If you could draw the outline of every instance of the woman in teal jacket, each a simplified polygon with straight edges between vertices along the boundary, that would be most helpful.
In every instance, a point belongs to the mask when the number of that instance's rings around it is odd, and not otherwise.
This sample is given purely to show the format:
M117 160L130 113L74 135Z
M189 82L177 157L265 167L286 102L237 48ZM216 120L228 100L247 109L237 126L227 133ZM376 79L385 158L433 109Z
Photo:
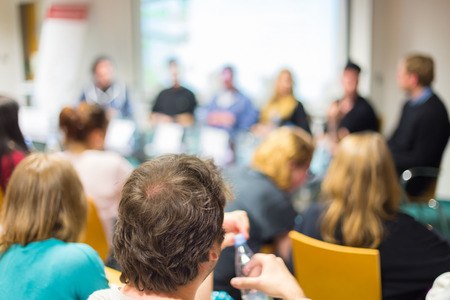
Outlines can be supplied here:
M87 200L76 172L68 161L58 156L36 153L24 159L14 170L6 192L0 216L1 229L0 234L0 299L85 299L96 290L107 288L108 284L104 271L104 266L98 254L88 245L76 243L85 231L87 216Z

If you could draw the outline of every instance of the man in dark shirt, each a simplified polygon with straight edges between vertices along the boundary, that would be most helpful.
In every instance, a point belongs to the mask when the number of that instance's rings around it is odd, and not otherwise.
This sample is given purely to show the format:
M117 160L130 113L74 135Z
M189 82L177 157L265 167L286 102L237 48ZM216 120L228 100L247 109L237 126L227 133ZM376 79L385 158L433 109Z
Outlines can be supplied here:
M197 102L194 94L186 88L180 85L178 71L178 66L176 60L169 60L169 70L173 79L173 86L160 92L160 93L157 97L150 116L152 122L156 124L167 122L175 122L185 126L191 125L194 121L194 111L197 105Z
M358 94L358 85L361 68L353 62L349 61L344 69L341 79L341 84L344 91L344 96L340 99L332 103L328 112L327 130L331 135L335 135L338 141L350 133L364 131L368 130L373 131L379 131L379 122L374 110L367 100Z
M404 104L401 117L397 127L388 142L388 144L393 156L397 171L399 175L405 170L414 167L439 167L443 153L449 137L450 131L448 115L446 108L443 103L433 91L430 86L434 78L434 63L431 57L420 55L410 55L403 59L399 64L397 77L400 88L405 92L409 100Z

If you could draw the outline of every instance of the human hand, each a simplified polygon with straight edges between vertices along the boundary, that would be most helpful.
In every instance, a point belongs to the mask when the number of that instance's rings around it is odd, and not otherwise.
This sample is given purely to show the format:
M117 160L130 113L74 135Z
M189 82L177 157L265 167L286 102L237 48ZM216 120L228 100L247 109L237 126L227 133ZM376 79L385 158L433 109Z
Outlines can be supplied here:
M223 228L226 231L225 238L222 244L222 249L229 246L233 245L234 241L234 236L237 234L243 234L248 240L249 236L249 222L248 217L246 212L242 210L236 210L238 211L229 212L225 213L224 217Z
M233 126L236 121L236 119L234 115L230 112L226 111L214 111L209 114L207 118L207 122L209 125L218 126Z
M286 300L292 300L305 298L305 294L295 279L289 271L281 258L277 257L272 254L264 254L258 253L253 256L248 264L243 269L244 274L248 274L248 277L236 277L231 280L231 285L238 289L256 289L272 297L282 298Z

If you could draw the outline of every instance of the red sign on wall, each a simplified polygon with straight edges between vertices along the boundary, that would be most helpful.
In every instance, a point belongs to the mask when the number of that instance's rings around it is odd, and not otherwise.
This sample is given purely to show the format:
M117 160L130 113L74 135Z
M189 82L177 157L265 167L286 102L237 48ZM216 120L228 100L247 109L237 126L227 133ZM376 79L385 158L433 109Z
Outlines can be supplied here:
M52 4L47 14L47 18L62 19L83 20L87 18L88 9L88 5L84 4Z

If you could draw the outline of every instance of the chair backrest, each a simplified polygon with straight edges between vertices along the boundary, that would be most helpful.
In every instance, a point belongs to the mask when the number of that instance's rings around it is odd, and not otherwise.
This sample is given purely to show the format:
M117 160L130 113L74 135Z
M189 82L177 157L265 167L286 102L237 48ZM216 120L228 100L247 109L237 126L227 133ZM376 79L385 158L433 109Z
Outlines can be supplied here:
M337 245L321 241L314 239L295 231L291 231L289 235L292 241L295 276L308 298L316 300L326 300L330 299L337 300L341 299L350 300L356 299L377 300L381 300L381 281L379 257L379 251L375 249L367 249Z
M428 203L430 199L434 198L439 174L439 168L429 167L415 167L404 171L401 176L400 181L401 185L407 196L410 201L416 203Z
M105 274L109 282L110 287L111 285L111 284L119 286L124 286L125 284L120 281L120 278L121 272L111 268L105 266Z
M89 245L95 250L96 250L102 260L106 263L109 253L109 248L104 230L101 222L98 215L96 207L93 201L89 198L89 208L87 224L86 233L84 239L79 242L81 242Z

